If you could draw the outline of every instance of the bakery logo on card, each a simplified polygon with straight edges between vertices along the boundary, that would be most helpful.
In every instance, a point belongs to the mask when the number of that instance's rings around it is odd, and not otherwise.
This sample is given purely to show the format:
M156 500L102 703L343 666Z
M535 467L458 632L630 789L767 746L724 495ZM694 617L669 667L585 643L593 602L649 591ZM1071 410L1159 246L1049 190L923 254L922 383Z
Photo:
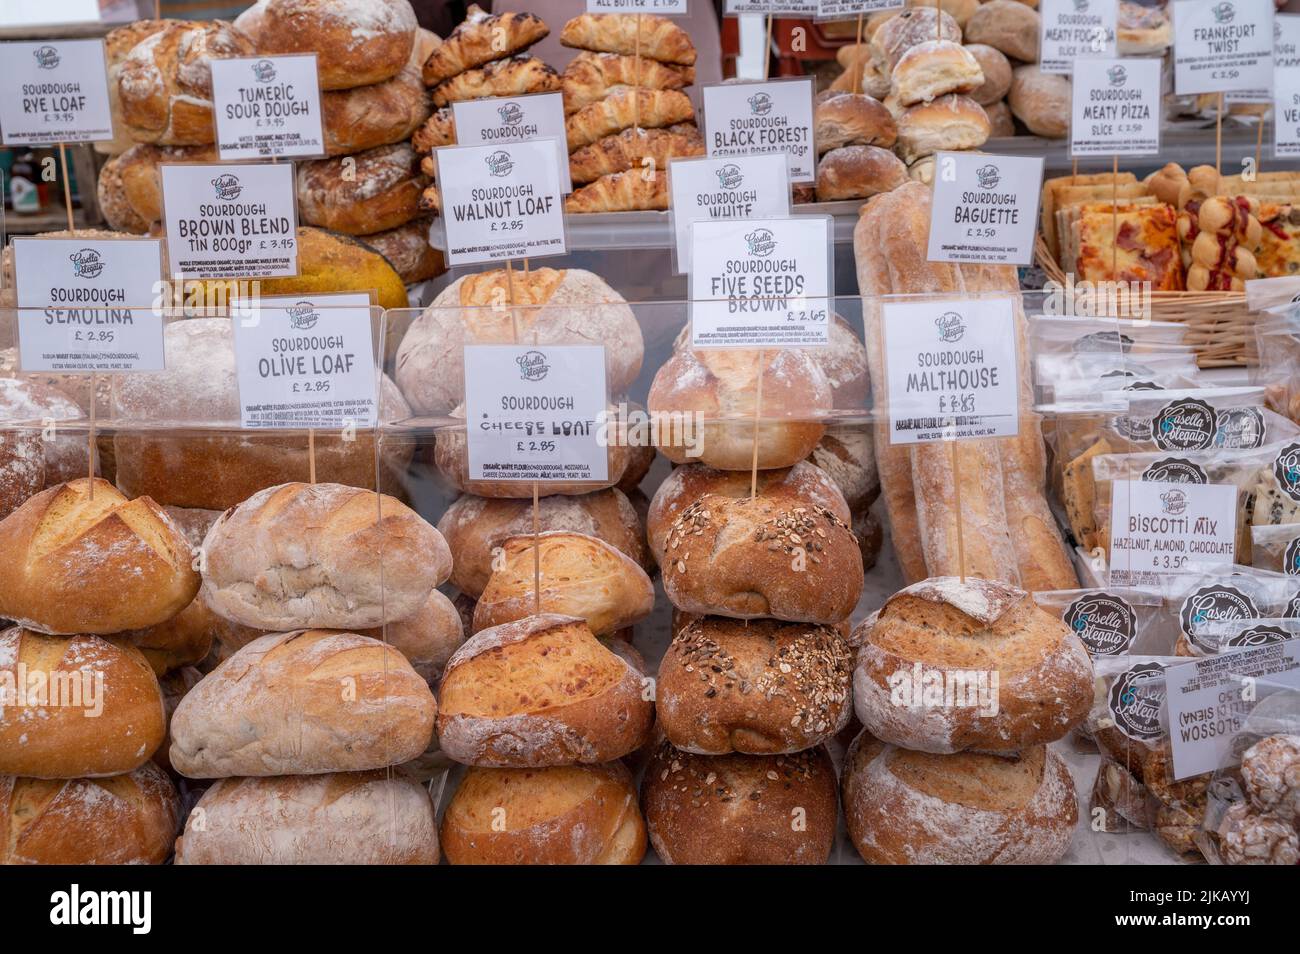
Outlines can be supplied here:
M1118 675L1112 684L1108 699L1108 707L1116 727L1128 737L1138 741L1158 739L1163 735L1160 718L1166 694L1166 687L1162 663L1151 662L1137 665Z
M771 112L774 105L770 95L765 92L759 92L749 97L747 101L753 115L762 116L766 115Z
M497 111L503 124L510 126L520 125L524 118L524 110L516 102L509 102L498 107Z
M720 186L725 189L736 189L743 183L744 177L739 167L733 163L729 163L716 170L716 174L719 181Z
M976 175L979 186L983 189L993 190L997 188L1001 180L1000 171L996 165L990 163L980 167L976 171Z
M1290 638L1292 634L1277 626L1265 625L1260 625L1251 627L1227 637L1221 643L1221 648L1227 649L1242 648L1250 648L1282 642Z
M1201 626L1208 623L1228 622L1235 620L1259 618L1260 614L1253 599L1232 586L1217 584L1201 588L1184 600L1179 611L1179 620L1182 632L1197 646L1212 652L1214 647L1205 645L1198 634Z
M1221 2L1211 9L1216 23L1225 24L1231 23L1235 18L1235 9L1232 3L1226 2Z
M549 366L545 354L539 351L531 350L518 356L516 360L521 372L521 380L528 381L540 381L546 378L549 371Z
M211 180L216 198L220 200L231 201L238 199L244 189L238 177L233 174L227 173Z
M1300 443L1292 443L1283 449L1275 459L1273 467L1274 476L1278 484L1284 492L1294 500L1300 501Z
M33 55L39 69L50 70L57 68L62 60L56 47L50 45L46 45L33 50Z
M962 339L966 329L962 316L956 312L948 311L937 317L935 323L939 330L939 339L945 343L956 343Z
M1111 86L1118 87L1125 85L1127 78L1127 73L1126 68L1122 65L1115 65L1107 71L1108 80Z
M514 166L510 153L504 150L498 150L485 158L490 174L495 177L503 177L510 174Z
M1074 0L1074 8L1077 13L1086 13L1089 9L1089 0Z
M73 265L73 272L75 276L87 279L97 278L103 272L105 264L101 259L100 254L97 250L86 248L74 253L69 257Z
M252 64L251 68L256 81L262 83L269 83L275 80L277 74L273 63L269 60L263 59Z
M1209 483L1206 471L1196 463L1180 458L1166 458L1155 462L1142 473L1140 479L1145 482L1204 484Z
M1283 571L1289 575L1300 575L1300 535L1289 541L1285 549L1283 563Z
M1131 605L1120 597L1106 593L1095 593L1079 597L1070 604L1063 615L1063 620L1093 655L1118 655L1123 653L1131 643L1136 631L1136 615Z
M1163 511L1166 515L1175 516L1181 516L1186 510L1187 504L1186 495L1182 490L1172 489L1160 495Z
M1209 404L1199 399L1189 398L1172 402L1164 407L1153 419L1153 438L1157 446L1163 450L1205 449L1213 445L1216 429L1216 414Z
M316 325L320 317L313 304L308 301L301 301L287 308L286 311L292 328L296 330L308 330Z
M776 249L776 244L772 230L761 228L748 233L744 236L749 254L762 257L770 255Z
M1258 406L1223 409L1216 415L1216 431L1214 441L1215 446L1233 449L1253 449L1265 444L1266 426L1262 411Z

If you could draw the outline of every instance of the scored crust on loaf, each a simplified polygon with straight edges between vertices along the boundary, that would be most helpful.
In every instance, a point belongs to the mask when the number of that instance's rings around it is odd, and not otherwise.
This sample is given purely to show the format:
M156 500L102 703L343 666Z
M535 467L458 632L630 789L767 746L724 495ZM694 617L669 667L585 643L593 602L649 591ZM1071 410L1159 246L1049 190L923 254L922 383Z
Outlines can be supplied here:
M355 155L299 163L296 174L296 184L299 212L303 222L350 234L363 235L399 227L419 215L418 200L428 181L419 170L419 156L407 141L377 147Z

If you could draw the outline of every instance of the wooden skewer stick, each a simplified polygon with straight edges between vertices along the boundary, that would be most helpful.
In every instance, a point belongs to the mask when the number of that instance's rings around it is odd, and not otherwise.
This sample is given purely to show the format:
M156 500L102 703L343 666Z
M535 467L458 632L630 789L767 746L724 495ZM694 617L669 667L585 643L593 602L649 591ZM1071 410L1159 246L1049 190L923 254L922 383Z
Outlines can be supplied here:
M91 377L88 441L88 473L89 499L93 500L95 484L96 456L97 443L96 436L97 386L97 373L92 372Z
M540 614L541 609L540 600L540 526L539 503L539 487L538 482L534 481L532 486L533 496L532 500L534 585L534 615Z
M1262 170L1262 144L1264 128L1265 114L1260 114L1258 123L1255 150L1255 174L1257 178Z
M317 481L316 464L315 439L315 428L308 428L309 473L309 483L315 485Z
M1117 265L1118 230L1118 199L1117 195L1118 165L1118 156L1113 156L1112 171L1112 266L1111 275L1112 281L1118 282Z
M1220 91L1217 95L1216 116L1216 133L1215 164L1216 172L1220 177L1222 174L1221 162L1222 154L1222 123L1224 100L1224 94Z
M759 450L760 425L764 374L766 353L760 349L758 357L758 364L757 381L753 422L753 432L751 466L751 500L757 496L757 481Z
M770 57L772 42L773 20L772 15L768 14L766 17L766 36L764 50L764 59L763 78L768 80L770 73Z
M60 160L62 169L63 188L68 230L72 232L75 228L75 223L71 195L71 178L69 164L67 156L66 146L62 141L59 145Z
M964 516L962 506L960 466L959 462L958 441L954 438L951 442L951 459L953 475L954 505L956 517L956 536L958 555L958 564L960 580L964 585L966 579L964 540Z
M861 86L865 64L860 58L862 53L861 49L864 25L864 14L859 13L857 17L855 46L854 55L851 61L853 72L852 92L856 95L861 92Z

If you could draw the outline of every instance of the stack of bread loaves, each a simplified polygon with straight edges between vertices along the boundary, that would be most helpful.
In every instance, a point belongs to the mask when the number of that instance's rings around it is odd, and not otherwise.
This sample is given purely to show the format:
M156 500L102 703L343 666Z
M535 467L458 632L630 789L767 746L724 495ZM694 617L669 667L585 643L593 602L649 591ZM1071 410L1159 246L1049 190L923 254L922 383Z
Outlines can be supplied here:
M200 584L186 539L162 509L146 496L128 500L106 481L84 477L51 486L29 498L0 522L0 614L16 624L0 633L0 831L0 864L159 864L169 856L181 807L174 784L151 759L165 738L165 704L152 661L161 671L158 655L147 658L135 644L139 632L165 632L194 599Z
M904 588L855 630L853 641L859 646L853 679L854 708L864 728L847 753L843 773L843 802L850 837L866 861L879 864L1046 864L1058 861L1068 849L1078 817L1077 796L1066 764L1047 744L1061 738L1086 717L1092 702L1092 668L1087 650L1069 627L1037 606L1030 594L1006 583L939 576Z
M666 170L670 158L704 156L704 141L696 125L693 105L683 90L694 82L696 52L688 34L673 21L654 15L584 13L567 22L559 39L564 46L582 50L564 70L563 82L571 177L576 190L566 203L566 211L577 213L667 209L667 176L654 172Z
M450 575L451 555L440 533L396 499L343 485L289 483L261 491L218 517L204 537L199 556L204 604L247 641L188 691L176 707L170 729L169 761L175 772L192 779L217 779L198 801L175 848L177 864L433 864L439 857L434 808L423 786L396 767L421 757L432 741L436 706L432 690L389 636L401 630L413 645L456 644L461 626L457 613L436 589Z

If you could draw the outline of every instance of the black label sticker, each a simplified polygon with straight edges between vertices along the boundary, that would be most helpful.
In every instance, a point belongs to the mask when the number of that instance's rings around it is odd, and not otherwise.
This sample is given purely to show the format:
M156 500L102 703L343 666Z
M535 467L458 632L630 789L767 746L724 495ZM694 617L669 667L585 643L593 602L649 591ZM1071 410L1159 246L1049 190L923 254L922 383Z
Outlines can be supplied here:
M1077 598L1065 610L1062 619L1079 638L1092 655L1119 655L1125 652L1133 641L1136 630L1136 615L1131 605L1120 597L1104 592L1093 592Z
M1253 599L1233 586L1226 584L1215 584L1199 589L1184 599L1179 611L1179 619L1182 633L1197 647L1209 653L1215 652L1215 647L1205 641L1198 631L1202 624L1243 619L1259 618L1260 614Z
M1165 405L1152 420L1152 438L1161 450L1192 450L1210 448L1214 443L1217 425L1215 412L1209 404L1202 400L1194 398L1183 398Z
M1151 662L1136 665L1117 676L1111 686L1108 698L1108 706L1116 727L1125 735L1137 741L1146 741L1160 738L1164 733L1160 719L1166 694L1166 686L1162 663Z
M1140 479L1145 482L1156 482L1202 484L1208 484L1208 476L1205 470L1197 464L1183 458L1165 458L1155 462L1143 472Z

